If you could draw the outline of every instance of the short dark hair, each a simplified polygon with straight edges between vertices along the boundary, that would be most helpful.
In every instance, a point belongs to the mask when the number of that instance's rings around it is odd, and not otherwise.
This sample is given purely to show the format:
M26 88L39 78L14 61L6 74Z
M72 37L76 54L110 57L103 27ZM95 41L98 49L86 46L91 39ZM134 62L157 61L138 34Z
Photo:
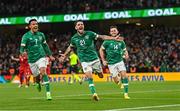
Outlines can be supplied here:
M33 19L29 20L28 26L29 25L30 25L32 21L38 21L36 19Z
M114 25L115 26L110 26L110 29L114 28L118 29L118 27Z
M74 22L74 26L76 26L78 22L84 22L82 20L78 20Z

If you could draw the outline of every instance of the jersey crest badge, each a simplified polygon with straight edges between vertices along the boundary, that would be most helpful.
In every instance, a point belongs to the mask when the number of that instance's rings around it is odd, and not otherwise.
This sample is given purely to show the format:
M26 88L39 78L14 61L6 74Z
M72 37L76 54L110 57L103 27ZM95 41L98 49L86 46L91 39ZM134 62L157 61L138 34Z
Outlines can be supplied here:
M39 40L42 41L42 36L39 36Z
M89 39L89 36L87 35L86 34L85 39Z

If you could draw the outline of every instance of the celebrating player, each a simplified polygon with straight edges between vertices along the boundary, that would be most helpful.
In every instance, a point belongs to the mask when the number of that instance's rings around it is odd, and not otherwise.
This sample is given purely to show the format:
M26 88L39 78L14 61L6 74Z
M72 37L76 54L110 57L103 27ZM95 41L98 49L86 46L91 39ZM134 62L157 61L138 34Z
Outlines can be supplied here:
M25 86L27 89L29 86L29 84L31 72L28 62L27 55L20 55L19 58L14 58L14 56L11 56L11 59L15 61L19 61L20 62L19 73L20 83L18 87L20 87L18 88L22 87L24 78L25 78L26 85Z
M123 61L123 57L127 59L128 57L128 53L126 49L126 45L125 45L124 41L117 41L111 40L107 41L104 41L100 49L100 56L102 60L103 64L104 65L106 66L108 64L109 69L115 83L118 85L121 79L123 86L124 84L124 98L126 99L130 99L130 97L128 95L128 77L126 72L126 68L124 63ZM111 26L110 29L110 35L114 37L116 37L119 33L119 32L116 26ZM106 54L106 60L105 57L105 52Z
M84 29L84 25L83 21L79 21L81 20L75 22L75 28L77 31L77 32L71 39L71 43L69 47L67 49L64 54L61 55L60 60L61 62L65 59L67 55L71 50L72 47L76 47L77 49L77 54L79 58L85 74L88 79L89 85L90 90L93 95L93 100L98 101L99 99L99 98L96 92L94 84L92 75L93 71L98 73L98 76L101 78L103 78L103 76L101 64L97 53L94 45L94 41L100 38L100 39L107 40L111 40L111 39L115 40L119 40L123 39L118 36L116 37L112 37L104 35L99 35L91 31L85 31Z
M46 61L46 56L49 56L51 60L52 60L56 59L53 57L51 52L46 41L45 35L41 32L38 31L38 23L36 19L32 19L29 21L29 25L30 31L29 31L23 35L21 43L20 52L23 56L25 54L25 50L27 51L28 55L28 61L30 65L31 70L33 74L36 78L37 86L38 90L41 91L40 76L41 74L46 88L46 96L47 100L51 100L52 99L50 91L49 79L46 72L47 63L46 65L47 59Z

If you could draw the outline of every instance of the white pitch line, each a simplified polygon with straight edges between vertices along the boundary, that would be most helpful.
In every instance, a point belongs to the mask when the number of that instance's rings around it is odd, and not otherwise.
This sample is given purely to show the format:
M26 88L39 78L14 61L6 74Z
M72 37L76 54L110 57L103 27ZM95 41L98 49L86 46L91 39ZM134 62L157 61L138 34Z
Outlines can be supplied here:
M128 110L135 110L144 109L157 108L171 107L173 107L180 106L180 104L173 104L169 105L162 105L152 106L138 107L126 108L118 109L104 110L105 111L115 111Z
M180 91L180 90L152 90L150 91L140 91L128 92L131 93L147 93L160 92L167 92ZM73 95L67 95L57 96L53 96L53 98L58 98L71 97L83 96L87 96L92 94L75 94ZM123 92L112 92L114 93L110 92L112 93L109 92L107 93L100 93L100 95L104 95L115 94L123 94ZM30 99L44 99L44 97L33 97L31 98L27 98Z
M180 102L180 98L132 98L129 100L179 100ZM99 98L102 100L124 100L124 98ZM56 98L54 99L53 97L53 100L60 100L58 99L67 100L72 100L72 98ZM75 100L86 100L86 98L75 98Z

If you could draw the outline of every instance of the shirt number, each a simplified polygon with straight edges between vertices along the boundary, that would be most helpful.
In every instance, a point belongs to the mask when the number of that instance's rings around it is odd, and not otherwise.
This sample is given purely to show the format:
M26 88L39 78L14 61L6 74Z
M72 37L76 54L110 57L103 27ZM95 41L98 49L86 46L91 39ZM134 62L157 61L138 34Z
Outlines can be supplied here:
M81 46L85 45L85 41L84 40L80 40L80 44Z
M118 49L118 45L114 45L114 49L117 50Z
M35 45L37 45L38 40L36 38L35 41Z

